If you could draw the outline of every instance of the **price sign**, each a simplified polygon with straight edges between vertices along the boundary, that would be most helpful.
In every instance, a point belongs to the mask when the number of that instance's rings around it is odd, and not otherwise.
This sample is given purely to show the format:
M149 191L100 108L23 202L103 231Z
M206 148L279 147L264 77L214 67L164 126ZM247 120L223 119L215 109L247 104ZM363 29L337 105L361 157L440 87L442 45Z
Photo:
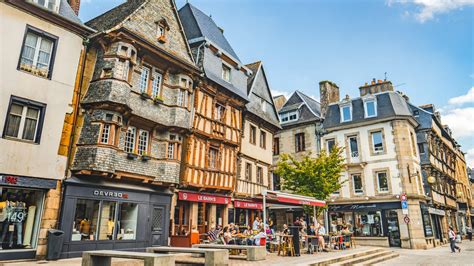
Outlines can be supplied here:
M407 216L404 217L404 222L407 224L411 223L410 222L410 218Z

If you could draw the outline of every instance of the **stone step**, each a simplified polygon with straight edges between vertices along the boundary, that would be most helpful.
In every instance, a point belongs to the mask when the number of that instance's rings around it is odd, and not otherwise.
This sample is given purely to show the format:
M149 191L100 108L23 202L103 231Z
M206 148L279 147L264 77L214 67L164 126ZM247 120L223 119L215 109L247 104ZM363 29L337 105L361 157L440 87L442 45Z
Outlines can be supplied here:
M358 264L383 256L385 256L391 253L393 251L387 250L380 250L377 252L373 253L362 256L358 256L354 258L346 260L341 261L335 264L331 264L331 266L336 266L334 265L343 266L348 266L356 264Z
M321 261L316 263L310 264L312 266L322 266L339 263L340 262L345 260L349 260L354 258L368 255L383 251L385 251L385 249L379 248L376 248L372 249L355 253L338 257L333 258Z
M364 261L364 262L360 264L356 264L354 265L363 266L374 265L374 264L386 261L397 257L401 255L400 254L392 251L388 254L383 256L377 257L373 259L368 261Z

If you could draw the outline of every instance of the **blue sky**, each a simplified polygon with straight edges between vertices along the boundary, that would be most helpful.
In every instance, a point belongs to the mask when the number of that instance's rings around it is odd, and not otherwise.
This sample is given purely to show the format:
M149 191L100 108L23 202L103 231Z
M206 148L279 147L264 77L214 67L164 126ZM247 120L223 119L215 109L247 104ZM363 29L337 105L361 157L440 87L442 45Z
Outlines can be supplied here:
M474 166L474 81L474 0L321 0L317 1L305 0L191 0L188 1L208 14L225 30L225 35L242 61L247 64L262 59L274 95L281 93L288 94L297 89L319 99L318 81L331 79L341 87L341 97L348 94L352 97L358 96L358 87L374 78L383 79L385 72L396 88L408 95L413 103L418 105L432 103L443 113L443 122L452 128L470 164ZM123 2L123 0L83 0L80 14L81 20L86 21ZM186 0L176 0L178 8L185 4Z

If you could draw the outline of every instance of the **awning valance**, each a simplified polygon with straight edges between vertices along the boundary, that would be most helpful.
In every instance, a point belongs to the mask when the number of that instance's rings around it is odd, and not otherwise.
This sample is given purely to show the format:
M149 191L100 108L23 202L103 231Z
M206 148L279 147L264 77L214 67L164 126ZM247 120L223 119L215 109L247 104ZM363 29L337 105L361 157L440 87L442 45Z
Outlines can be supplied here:
M326 205L326 202L322 200L318 200L312 197L305 196L287 193L276 191L267 191L267 199L269 199L269 203L272 199L279 203L288 203L294 205L308 205L313 206L322 207Z

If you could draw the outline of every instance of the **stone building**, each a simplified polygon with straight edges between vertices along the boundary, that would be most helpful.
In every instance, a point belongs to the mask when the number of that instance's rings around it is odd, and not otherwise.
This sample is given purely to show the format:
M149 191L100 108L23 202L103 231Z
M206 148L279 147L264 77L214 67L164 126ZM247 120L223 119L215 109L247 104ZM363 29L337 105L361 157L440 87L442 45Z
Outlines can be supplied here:
M94 31L81 22L66 0L26 1L15 1L5 0L0 2L0 46L2 46L0 76L0 129L2 133L0 140L0 221L1 239L0 260L43 258L46 253L46 244L47 230L57 226L61 189L60 181L65 175L67 156L59 146L65 115L72 111L70 104L73 94L76 74L83 49L83 38Z
M194 88L200 73L195 64L182 27L174 1L162 0L130 0L85 23L98 31L90 37L76 94L75 113L73 121L74 134L62 136L72 141L68 144L70 155L69 175L64 184L63 199L60 228L66 233L61 257L81 256L82 251L99 249L140 250L148 246L168 244L173 188L178 185L183 151L183 140L191 129Z
M228 223L228 207L231 202L231 195L235 187L237 175L237 157L240 150L242 130L242 113L248 100L247 93L247 78L252 75L252 71L242 63L224 36L222 31L211 18L195 7L188 3L178 11L195 61L200 69L204 72L201 80L196 86L193 102L194 106L191 134L187 137L183 146L183 162L180 187L176 199L176 204L173 215L175 233L171 240L172 245L179 244L173 241L179 241L178 233L195 228L201 233L207 232L212 225L222 225Z
M441 243L449 241L447 234L449 225L461 231L469 219L469 207L471 199L470 190L468 183L466 163L463 155L458 144L452 136L450 129L442 124L440 115L432 104L418 107L412 104L411 106L414 116L419 124L417 131L417 141L420 154L421 164L426 196L429 197L429 206L424 210L426 219L431 224L432 232L426 232L427 236L431 236ZM460 223L461 227L457 227Z
M256 200L257 196L261 198L261 194L264 189L271 189L272 185L272 152L273 136L280 128L277 111L274 105L270 89L262 62L259 61L246 66L252 71L252 75L248 80L248 88L247 92L249 101L243 114L242 140L237 169L237 180L234 195L233 208L229 212L231 220L239 225L246 225L251 223L254 219L256 215L262 217L260 200Z
M334 102L339 96L338 88L334 86L321 86L321 109L325 112L324 129L325 133L321 140L323 150L329 151L336 145L343 147L343 155L346 169L341 177L341 181L345 181L341 189L332 195L329 201L329 215L330 231L336 230L346 223L351 225L356 242L362 245L388 246L421 249L434 245L433 239L425 236L425 232L429 227L422 216L422 210L426 203L421 175L419 152L416 143L416 128L418 124L412 115L407 99L399 93L394 91L391 81L374 81L359 88L361 97L353 98L347 96L340 101ZM405 194L407 198L408 212L402 209L400 198ZM407 224L403 221L406 213L412 222Z

